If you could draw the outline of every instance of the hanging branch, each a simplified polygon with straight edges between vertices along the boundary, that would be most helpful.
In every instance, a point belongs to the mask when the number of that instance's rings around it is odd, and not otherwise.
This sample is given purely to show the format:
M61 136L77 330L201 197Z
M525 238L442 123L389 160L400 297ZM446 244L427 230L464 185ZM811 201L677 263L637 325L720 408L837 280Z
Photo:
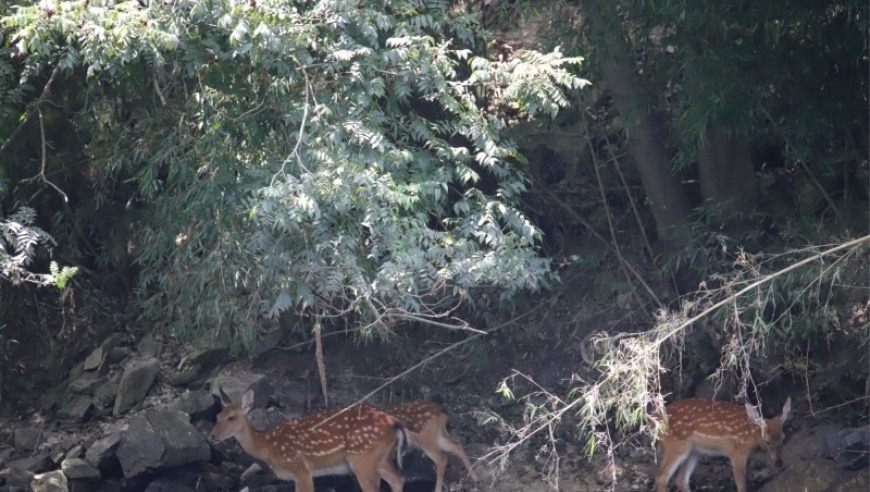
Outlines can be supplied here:
M41 104L47 98L50 93L50 88L59 72L59 65L54 68L54 69L49 79L45 85L39 99L36 102L30 109L25 117L14 131L13 131L0 148L0 155L4 151L17 136L21 130L30 120L37 111L38 108Z
M70 202L67 194L47 178L46 172L47 152L47 145L45 136L44 121L43 113L41 109L37 109L40 127L41 145L41 164L40 171L38 175L44 183L48 184L56 190L62 195L65 203Z
M60 69L60 65L56 65L43 89L42 93L36 103L31 107L26 116L0 147L0 155L5 150L18 135L22 129L30 120L35 113L38 116L41 141L41 162L40 171L38 175L31 179L38 177L45 183L52 187L62 196L65 203L69 202L68 195L56 185L48 179L46 171L47 161L47 143L45 133L43 113L41 109L41 105L48 97L51 93L51 87Z

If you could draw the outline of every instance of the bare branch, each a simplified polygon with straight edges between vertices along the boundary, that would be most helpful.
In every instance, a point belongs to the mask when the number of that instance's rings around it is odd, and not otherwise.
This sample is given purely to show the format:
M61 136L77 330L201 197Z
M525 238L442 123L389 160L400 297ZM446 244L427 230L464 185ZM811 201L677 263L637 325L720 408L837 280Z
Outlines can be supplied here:
M0 155L4 151L17 136L21 130L29 121L36 112L38 108L46 99L50 94L50 88L59 72L60 66L56 65L44 87L39 99L36 102L28 111L26 116L0 147Z

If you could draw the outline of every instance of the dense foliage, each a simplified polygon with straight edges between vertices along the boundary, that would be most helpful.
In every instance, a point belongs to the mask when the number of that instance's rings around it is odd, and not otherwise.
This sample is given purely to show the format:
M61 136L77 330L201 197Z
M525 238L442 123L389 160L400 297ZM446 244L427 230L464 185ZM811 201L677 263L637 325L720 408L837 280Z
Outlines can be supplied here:
M83 230L98 236L106 250L82 252L99 265L123 264L132 255L139 267L135 293L144 315L190 334L228 330L250 343L258 316L293 309L324 317L358 312L372 328L410 319L458 324L443 318L460 298L474 298L472 288L498 288L503 296L539 287L548 280L548 262L536 253L539 232L515 206L525 184L514 147L498 134L505 124L495 110L508 107L528 115L553 115L568 102L564 92L580 88L585 83L565 69L580 59L527 51L500 63L473 56L484 47L474 15L461 12L459 3L440 0L387 2L258 0L254 1L128 2L86 0L18 5L2 21L7 46L2 66L7 101L2 124L8 136L17 114L35 112L50 128L25 125L26 137L8 142L7 155L24 167L36 139L49 140L42 193L43 211L52 214L59 240L76 249ZM15 189L4 195L7 206L33 190L10 175L16 165L3 166ZM60 193L72 206L56 206ZM47 197L49 183L61 190Z
M783 158L792 163L800 160L813 162L817 172L824 172L826 153L840 151L847 134L858 139L865 139L859 130L865 125L868 92L867 51L868 6L862 2L840 1L760 2L701 2L690 6L682 2L651 2L636 1L627 6L638 43L650 58L643 75L657 87L665 88L656 104L680 116L672 120L677 141L696 150L682 153L680 165L689 165L706 138L708 125L717 121L736 133L748 136L757 143L785 147Z
M597 331L583 347L595 369L578 378L568 400L533 385L525 397L529 410L512 446L574 414L590 451L603 444L611 455L623 439L614 439L614 428L633 434L655 418L666 399L692 395L705 379L725 388L718 397L759 401L790 391L804 393L810 402L847 380L864 389L868 367L825 367L833 344L867 346L870 328L866 321L870 168L867 118L870 71L867 44L870 8L861 2L771 2L550 0L497 2L494 20L516 28L515 6L524 7L527 33L542 25L537 40L587 54L586 72L595 84L543 131L541 124L513 129L521 150L529 155L535 188L524 196L532 210L545 211L533 219L551 238L554 255L587 255L576 266L594 271L595 293L611 305L639 306L642 313L656 312L656 320L607 320L612 324L588 322ZM849 405L866 415L866 388L862 398L826 403ZM833 357L852 357L848 349ZM573 212L554 216L552 209Z
M803 239L789 246L848 238L866 229L868 185L868 146L867 113L870 82L867 49L869 6L859 2L711 2L647 1L623 2L555 0L548 2L516 2L546 20L547 30L540 34L548 43L587 54L586 69L597 85L579 94L574 107L586 109L585 121L568 112L557 123L561 132L587 135L598 162L628 161L623 169L637 172L626 179L629 185L641 182L642 188L634 193L637 204L644 202L655 215L657 204L670 203L670 211L654 216L692 229L671 247L673 253L685 246L681 259L670 262L673 271L691 263L686 257L709 240L708 231L727 236L731 253L741 246L763 247L757 236L765 235L774 242L793 235ZM588 150L579 151L573 140L560 139L555 128L551 132L529 131L530 139L521 149L549 157L541 172L541 179L586 177L594 163ZM622 188L629 192L613 165L598 165L605 189ZM648 179L643 172L662 160L676 180ZM818 241L813 237L819 226L829 227ZM674 196L684 196L690 206L682 208ZM624 200L616 198L614 205L621 208ZM651 174L668 174L657 167Z

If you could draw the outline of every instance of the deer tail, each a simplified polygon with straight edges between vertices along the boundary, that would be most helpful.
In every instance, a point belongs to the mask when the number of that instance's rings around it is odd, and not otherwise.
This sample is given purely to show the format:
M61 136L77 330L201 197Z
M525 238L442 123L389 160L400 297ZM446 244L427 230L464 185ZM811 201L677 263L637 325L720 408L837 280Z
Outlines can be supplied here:
M397 463L400 470L402 469L402 460L405 448L407 444L407 436L405 427L401 422L397 420L394 424L394 428L397 435L396 458Z

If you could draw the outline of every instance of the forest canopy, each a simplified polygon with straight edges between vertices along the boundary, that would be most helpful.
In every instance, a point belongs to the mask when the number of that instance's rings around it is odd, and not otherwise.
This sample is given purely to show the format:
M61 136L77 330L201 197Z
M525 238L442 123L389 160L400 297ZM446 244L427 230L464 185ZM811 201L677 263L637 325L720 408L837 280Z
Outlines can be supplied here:
M502 62L487 60L476 16L447 1L185 1L157 2L86 0L19 4L6 7L3 23L4 56L0 61L4 100L0 123L5 140L0 182L4 184L2 218L22 205L39 209L68 256L96 268L107 265L133 278L130 287L144 317L165 322L189 334L226 331L250 344L258 317L291 309L327 317L356 312L372 328L409 320L461 326L443 318L472 289L498 289L501 296L539 288L550 280L548 261L537 253L541 233L516 206L526 185L517 148L501 136L507 114L554 116L586 82L574 74L581 58L525 50Z

